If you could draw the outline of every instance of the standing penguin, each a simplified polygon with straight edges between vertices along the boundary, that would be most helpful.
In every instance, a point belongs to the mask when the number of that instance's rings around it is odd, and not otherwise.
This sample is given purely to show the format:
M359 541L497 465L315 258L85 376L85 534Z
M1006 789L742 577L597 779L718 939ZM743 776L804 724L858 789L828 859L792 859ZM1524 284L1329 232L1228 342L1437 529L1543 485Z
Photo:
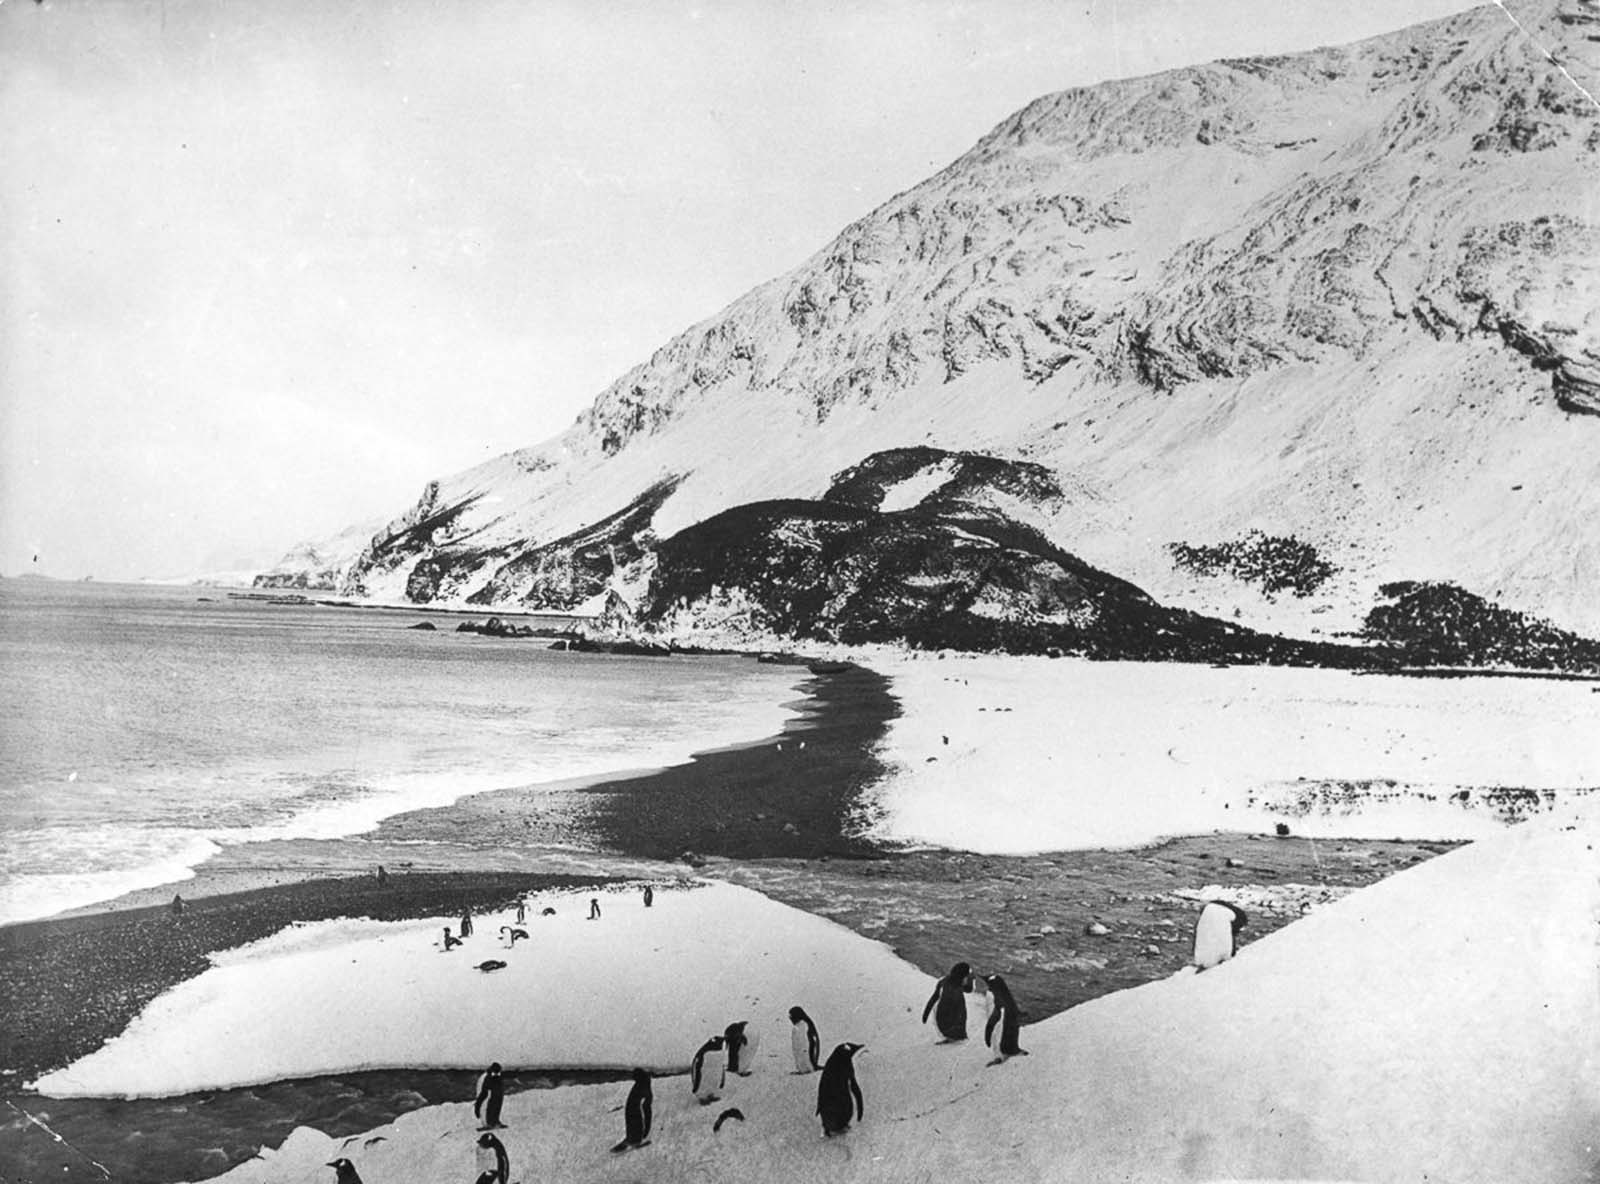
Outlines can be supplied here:
M611 1149L614 1153L646 1146L652 1122L652 1087L650 1074L641 1067L633 1070L633 1084L625 1103L625 1138Z
M600 919L601 915L601 911L598 898L591 898L589 915L587 919Z
M1203 971L1233 957L1236 951L1238 933L1249 921L1244 911L1226 902L1213 901L1207 903L1197 918L1194 934L1192 960L1198 971Z
M503 1144L492 1133L484 1133L479 1136L476 1146L476 1167L479 1172L478 1181L485 1181L485 1176L495 1184L509 1184L510 1175L509 1164L509 1157Z
M691 1077L691 1088L696 1098L703 1106L719 1098L725 1082L725 1065L724 1036L718 1035L710 1038L696 1053L692 1064Z
M362 1178L352 1162L347 1158L342 1157L329 1162L325 1165L334 1168L336 1172L336 1184L363 1184Z
M994 1055L991 1065L999 1063L1012 1056L1029 1054L1018 1046L1020 1018L1019 1010L1007 983L999 974L984 976L993 1004L985 1029L985 1040Z
M471 936L473 931L473 924L470 909L463 913L459 928L460 937L464 939Z
M526 903L525 899L519 898L516 905L515 918L516 924L521 925L525 923L526 917Z
M790 1008L788 1014L792 1027L791 1038L796 1074L807 1074L819 1068L820 1040L815 1024L802 1008L795 1006Z
M855 1075L853 1056L865 1046L852 1043L842 1043L835 1048L822 1071L819 1083L816 1113L821 1117L823 1136L831 1136L848 1130L853 1119L860 1120L864 1114L862 1094Z
M653 904L654 893L652 885L646 884L643 889L643 903L645 908L650 908Z
M727 1026L724 1035L728 1071L733 1072L741 1076L748 1076L754 1071L754 1056L758 1042L758 1035L748 1029L748 1021L738 1021Z
M474 1108L474 1117L480 1117L480 1110L486 1110L482 1115L483 1124L478 1130L486 1130L505 1127L499 1119L504 1095L504 1084L501 1064L494 1061L478 1079Z
M966 1008L964 992L969 984L971 973L969 964L963 961L955 964L947 976L939 981L925 1007L921 1022L926 1023L930 1013L934 1014L935 1022L944 1042L966 1040Z

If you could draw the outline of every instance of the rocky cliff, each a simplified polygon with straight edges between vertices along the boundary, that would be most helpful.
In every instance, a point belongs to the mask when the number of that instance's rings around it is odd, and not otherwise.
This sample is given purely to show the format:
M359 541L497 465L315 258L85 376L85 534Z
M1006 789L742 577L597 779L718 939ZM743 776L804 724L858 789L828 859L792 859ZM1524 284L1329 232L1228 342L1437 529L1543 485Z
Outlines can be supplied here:
M611 385L563 436L437 483L330 582L341 592L566 607L612 586L657 617L682 617L700 584L774 607L749 561L773 562L777 583L802 579L799 553L846 534L853 562L872 564L880 548L903 591L846 613L924 612L916 548L952 555L973 520L1077 581L1020 564L971 594L990 622L1015 613L1072 616L1095 582L1059 557L1137 584L1162 602L1305 635L1357 628L1389 582L1443 581L1571 628L1600 631L1600 339L1600 8L1587 0L1543 0L1480 9L1367 42L1285 57L1228 61L1052 94L1016 113L940 173L855 222L809 260L675 338ZM1258 537L1296 540L1329 575L1306 594L1283 595L1173 558ZM799 541L778 553L722 548L738 571L687 573L679 561L734 524L756 524ZM962 503L962 482L986 504ZM847 611L823 597L817 613Z

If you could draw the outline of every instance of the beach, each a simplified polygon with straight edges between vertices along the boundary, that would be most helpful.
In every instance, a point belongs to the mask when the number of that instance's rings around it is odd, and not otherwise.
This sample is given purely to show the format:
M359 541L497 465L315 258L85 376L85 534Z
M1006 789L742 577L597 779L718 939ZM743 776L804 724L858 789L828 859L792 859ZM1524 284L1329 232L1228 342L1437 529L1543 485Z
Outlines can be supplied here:
M556 1021L547 1006L570 996L605 1000L607 978L699 983L781 1014L788 972L756 989L745 972L727 980L728 961L752 974L787 965L809 917L851 940L825 957L828 968L889 956L898 986L871 1026L897 1023L957 957L1006 973L1031 1025L1104 996L1183 973L1194 915L1203 899L1234 899L1250 912L1244 949L1372 884L1452 850L1460 841L1347 839L1219 830L1133 846L1012 854L897 844L871 833L873 789L906 774L904 728L942 723L919 698L933 685L987 688L990 665L955 662L964 675L917 676L895 662L815 676L782 735L697 755L689 764L550 791L501 790L391 819L361 839L240 848L180 886L187 907L175 916L163 888L84 914L0 929L5 1014L19 1018L3 1047L8 1082L42 1079L45 1096L12 1092L11 1099L67 1142L14 1113L3 1135L39 1178L106 1178L93 1164L115 1162L116 1179L206 1179L308 1123L341 1138L469 1091L473 1068L496 1053L531 1085L623 1072L638 1060L660 1073L682 1073L707 1017L654 1013L659 1040L559 1049L542 1042ZM229 968L248 983L295 933L315 933L323 951L356 950L376 926L411 926L406 943L425 967L440 962L436 929L470 907L480 919L470 960L503 959L507 969L466 975L544 1002L511 1037L488 1021L466 1025L438 1047L417 1039L417 1017L387 1027L413 1036L386 1063L332 1050L323 1062L296 1044L247 1079L227 1080L196 1051L134 1056L139 1065L187 1066L187 1074L135 1084L118 1068L59 1073L133 1027L163 1046L172 1038L150 1030L160 1001ZM609 945L516 992L518 968L543 936L530 917L531 940L494 955L516 897L586 900L597 895L608 917L588 926L563 902L560 922L588 940L638 923L669 927L667 899L707 902L693 925L658 952L664 964ZM842 969L807 988L816 1009L853 1015ZM473 859L496 870L448 871L450 830L464 825L480 840ZM755 914L748 935L735 937L718 891L672 889L722 883ZM232 1113L225 1138L196 1138L198 1111ZM295 996L295 1015L326 1031L328 1006ZM235 1038L216 1040L228 1066L249 1065ZM980 751L986 741L969 704L965 750ZM656 884L661 912L639 910L641 884ZM708 953L689 940L704 930L724 939ZM220 1013L261 1015L260 1004L224 1004ZM126 1101L115 1096L141 1093L181 1099ZM989 735L1007 743L1009 714ZM898 714L906 703L919 707L918 721Z
M447 806L397 815L359 838L268 842L226 848L185 881L138 891L68 916L0 928L0 1011L9 1021L0 1048L0 1071L13 1087L82 1056L117 1034L155 997L206 970L209 955L268 937L288 926L354 915L385 921L458 916L465 907L487 913L518 895L575 885L605 887L623 874L668 884L696 869L675 857L689 851L697 865L752 853L788 857L864 857L878 849L845 834L841 821L861 787L882 772L872 752L886 720L897 708L883 677L856 668L806 679L809 695L791 704L793 717L783 734L697 754L690 763L621 776L477 794ZM13 1111L0 1136L32 1170L56 1178L104 1179L93 1163L123 1155L117 1178L170 1180L169 1165L215 1163L205 1139L190 1147L187 1118L172 1117L152 1131L144 1125L158 1103L17 1100L87 1154L75 1154ZM266 1112L245 1110L245 1129L233 1131L230 1158L253 1152L291 1115L307 1119L329 1104L324 1083L284 1087ZM390 1074L348 1086L365 1100L355 1109L365 1117L420 1103ZM472 849L464 853L458 840L463 827L473 833ZM174 916L169 903L179 893L186 909ZM494 871L460 871L463 860Z

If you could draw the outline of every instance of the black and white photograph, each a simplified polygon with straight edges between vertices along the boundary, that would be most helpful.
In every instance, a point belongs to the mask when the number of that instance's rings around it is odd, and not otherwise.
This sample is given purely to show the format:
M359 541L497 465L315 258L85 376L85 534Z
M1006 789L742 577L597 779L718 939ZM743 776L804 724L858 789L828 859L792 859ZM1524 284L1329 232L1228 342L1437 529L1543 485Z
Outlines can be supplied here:
M677 1184L1080 1184L1600 1184L1600 0L0 0L0 1184Z

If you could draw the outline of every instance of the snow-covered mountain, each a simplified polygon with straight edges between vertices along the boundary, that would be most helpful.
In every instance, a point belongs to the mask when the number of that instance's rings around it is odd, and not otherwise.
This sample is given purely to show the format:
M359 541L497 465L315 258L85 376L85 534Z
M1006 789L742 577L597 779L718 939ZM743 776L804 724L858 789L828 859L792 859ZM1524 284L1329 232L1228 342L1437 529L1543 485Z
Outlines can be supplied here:
M775 499L838 503L836 479L862 467L896 475L875 492L874 513L927 515L958 479L963 503L1056 551L1136 585L1161 602L1299 634L1353 628L1392 581L1437 581L1589 633L1600 625L1600 272L1600 6L1593 0L1516 0L1353 45L1282 57L1227 61L1047 95L1014 114L943 171L852 224L813 257L676 337L612 384L564 435L438 481L339 570L287 559L270 579L381 597L571 607L613 586L657 619L695 617L703 604L755 631L773 624L770 597L744 595L753 572L663 571L661 542L727 511ZM980 614L1072 614L1072 598L1025 596L966 565L957 599ZM1269 543L1316 579L1275 581L1243 561ZM818 545L784 513L749 517L792 551ZM871 551L851 555L857 580L872 563ZM969 547L1010 547L992 531Z

